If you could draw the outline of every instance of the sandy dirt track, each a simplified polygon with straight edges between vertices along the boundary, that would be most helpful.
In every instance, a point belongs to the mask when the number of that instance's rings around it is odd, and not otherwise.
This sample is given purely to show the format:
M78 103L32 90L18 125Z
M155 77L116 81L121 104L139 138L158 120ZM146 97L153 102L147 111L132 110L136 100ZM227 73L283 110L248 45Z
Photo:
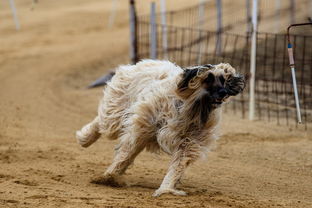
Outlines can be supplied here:
M116 188L92 184L89 179L101 175L112 159L115 142L102 138L88 149L80 148L74 137L75 131L95 117L98 102L102 94L102 89L85 90L86 85L112 67L120 63L127 63L128 45L128 1L120 1L115 26L111 29L106 28L111 1L97 0L88 1L82 0L51 1L43 0L31 11L31 0L26 0L16 1L22 28L20 32L15 31L7 0L0 2L0 160L0 207L173 207L239 207L244 208L261 207L312 207L312 146L311 129L307 131L289 130L284 126L279 127L274 124L257 121L253 123L240 119L240 115L224 114L223 133L216 149L208 155L208 159L194 164L187 172L180 188L187 191L189 195L185 197L165 195L155 199L151 196L165 175L169 159L167 155L154 155L143 152L127 172L124 179L130 184L126 187ZM188 6L190 1L182 0L176 1L168 0L168 8L176 8ZM148 1L140 0L138 7L139 13L147 13Z

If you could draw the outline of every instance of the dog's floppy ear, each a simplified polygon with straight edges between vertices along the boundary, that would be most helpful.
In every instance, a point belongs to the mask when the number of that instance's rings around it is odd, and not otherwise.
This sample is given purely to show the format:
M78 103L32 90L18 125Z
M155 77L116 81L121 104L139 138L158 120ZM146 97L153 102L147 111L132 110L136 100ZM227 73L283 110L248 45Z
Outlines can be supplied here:
M176 92L181 98L186 99L196 90L194 89L190 89L189 85L190 81L194 79L194 77L198 75L199 68L192 68L190 69L184 69L184 71L181 76L180 80L177 85L177 89Z
M225 84L225 88L226 88L229 95L231 96L235 96L243 91L245 87L246 83L245 77L242 75L239 74L231 76L226 80Z
M208 74L207 78L202 81L205 83L206 87L208 87L212 86L215 80L215 77L213 73L208 73Z
M179 91L183 91L187 89L188 87L189 82L197 75L199 69L197 68L193 68L195 69L184 69L184 73L182 74L182 78L178 84L178 89Z

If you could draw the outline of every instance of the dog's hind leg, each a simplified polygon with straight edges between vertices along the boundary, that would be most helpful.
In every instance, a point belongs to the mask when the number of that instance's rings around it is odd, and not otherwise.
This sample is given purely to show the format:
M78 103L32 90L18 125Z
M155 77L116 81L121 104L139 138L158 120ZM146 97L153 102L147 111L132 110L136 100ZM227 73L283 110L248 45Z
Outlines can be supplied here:
M76 132L76 137L79 144L83 147L87 147L94 143L101 135L99 132L99 117L97 116L93 121L87 124L80 130Z
M186 150L183 146L173 154L173 157L166 175L159 189L154 192L153 196L156 197L166 193L170 193L176 195L186 195L187 193L183 191L179 190L177 190L175 186L180 180L186 168L197 158L196 153L194 156L190 150Z
M131 164L132 164L135 158L144 148L146 144L145 143L142 138L134 139L133 141L129 134L126 134L122 136L120 145L116 151L115 156L112 163L108 168L104 174L104 175L93 180L92 179L92 183L102 184L106 185L115 186L120 186L124 185L119 181L119 176L123 174L129 166Z

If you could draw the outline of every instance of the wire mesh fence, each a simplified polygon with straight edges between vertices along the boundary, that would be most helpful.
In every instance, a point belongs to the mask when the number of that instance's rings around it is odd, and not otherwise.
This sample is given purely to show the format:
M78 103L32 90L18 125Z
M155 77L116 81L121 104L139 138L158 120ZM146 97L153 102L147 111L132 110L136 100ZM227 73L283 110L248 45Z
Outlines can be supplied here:
M228 62L240 72L248 76L250 68L250 36L239 34L213 32L189 27L156 24L157 50L157 59L164 59L166 57L170 60L181 66L197 65L210 63L215 64L222 62ZM257 58L256 63L257 67L256 76L256 118L271 121L275 121L279 124L296 125L296 112L292 85L287 53L287 36L283 34L257 33ZM303 122L306 129L310 123L311 125L312 105L312 36L294 35L291 38L294 45L295 56L297 71L297 78ZM150 37L150 23L145 20L139 20L137 24L138 57L141 59L149 57ZM249 86L246 86L245 92L239 96L235 98L226 106L226 110L230 110L240 114L243 119L247 117L249 97ZM168 42L167 51L162 48L162 34L165 29L167 33ZM221 37L222 41L218 41Z
M260 0L258 6L259 10L258 15L258 31L276 33L284 32L287 26L296 22L306 22L309 18L311 19L312 4L310 0ZM217 31L218 27L216 21L218 18L218 9L217 0L211 0L209 1L204 1L199 4L179 10L170 11L166 12L167 25L199 29L211 31ZM237 34L244 34L251 31L251 0L237 0L234 4L232 0L221 0L220 8L222 19L222 32L229 32ZM149 21L149 15L144 15L140 16L140 20L145 22ZM160 22L162 13L158 12L156 16L157 22Z

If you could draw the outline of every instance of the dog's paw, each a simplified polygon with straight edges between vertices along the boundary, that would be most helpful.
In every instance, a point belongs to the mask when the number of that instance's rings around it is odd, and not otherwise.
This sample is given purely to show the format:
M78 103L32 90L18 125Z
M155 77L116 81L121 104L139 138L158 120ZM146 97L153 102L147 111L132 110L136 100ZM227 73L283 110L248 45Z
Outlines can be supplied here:
M91 180L90 182L94 184L103 185L114 187L123 187L128 185L119 177L115 177L108 175L109 176L104 176L96 177L92 179Z
M166 188L158 188L160 189L156 190L152 196L155 197L159 197L160 195L169 193L175 195L182 196L186 196L187 194L187 193L181 190Z

